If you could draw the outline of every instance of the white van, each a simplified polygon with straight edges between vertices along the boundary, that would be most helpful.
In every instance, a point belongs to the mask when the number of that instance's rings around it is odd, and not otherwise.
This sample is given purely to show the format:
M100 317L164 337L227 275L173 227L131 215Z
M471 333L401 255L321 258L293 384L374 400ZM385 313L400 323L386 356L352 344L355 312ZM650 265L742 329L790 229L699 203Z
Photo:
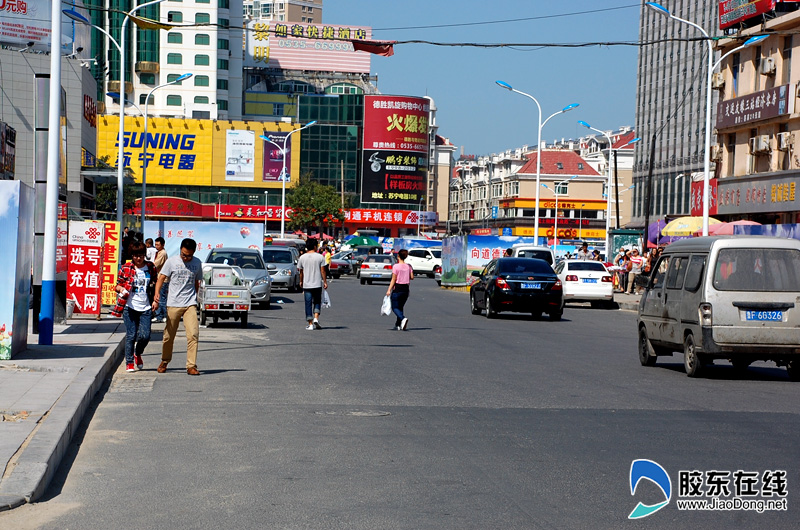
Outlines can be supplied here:
M640 302L637 321L639 358L642 365L653 366L659 356L671 356L673 351L683 351L685 370L690 377L695 377L716 359L727 359L738 369L745 370L754 360L774 361L779 366L786 366L790 379L800 381L800 245L800 240L769 237L719 236L687 239L670 244L654 266Z
M555 256L553 251L550 247L521 244L516 244L512 246L513 253L512 257L524 257L542 259L548 262L548 263L553 268L555 261Z

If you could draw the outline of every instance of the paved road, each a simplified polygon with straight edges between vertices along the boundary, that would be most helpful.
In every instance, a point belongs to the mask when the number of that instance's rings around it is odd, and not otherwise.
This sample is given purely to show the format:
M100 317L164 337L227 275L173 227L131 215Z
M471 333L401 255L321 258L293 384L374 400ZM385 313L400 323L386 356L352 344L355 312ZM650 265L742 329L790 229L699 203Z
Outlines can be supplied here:
M492 320L469 314L467 293L440 291L431 279L415 279L407 309L409 332L389 331L394 319L378 316L385 285L362 286L349 277L331 283L332 309L323 313L323 331L305 332L301 294L277 293L285 303L255 312L247 331L232 324L201 329L200 377L186 376L179 346L168 374L155 374L160 351L156 340L145 356L145 370L131 375L119 370L100 397L43 501L0 514L0 528L340 528L345 529L414 528L650 528L797 527L791 512L679 512L674 500L662 510L637 523L626 520L638 501L651 505L663 499L653 484L644 481L632 497L627 477L633 459L650 458L668 469L676 496L679 470L788 470L788 507L798 510L799 415L800 385L789 383L785 370L759 364L740 377L727 365L712 370L708 379L687 379L679 356L647 369L637 363L634 313L567 306L563 322L552 322L511 314Z

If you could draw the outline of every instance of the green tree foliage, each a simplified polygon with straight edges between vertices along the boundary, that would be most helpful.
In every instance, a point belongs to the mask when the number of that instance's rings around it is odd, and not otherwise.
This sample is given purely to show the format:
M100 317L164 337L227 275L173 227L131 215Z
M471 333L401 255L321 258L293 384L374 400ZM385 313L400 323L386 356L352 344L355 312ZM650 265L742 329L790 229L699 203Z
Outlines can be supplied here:
M104 212L116 214L117 188L116 184L105 183L97 185L95 199L97 212ZM125 210L129 209L134 207L137 196L137 190L135 186L123 186L123 205Z
M321 184L311 179L309 175L301 176L299 184L289 191L287 195L287 206L292 208L293 212L289 221L289 226L294 229L302 229L308 231L311 227L320 233L324 231L324 226L332 226L336 223L341 223L344 219L344 213L341 207L341 198L334 187Z

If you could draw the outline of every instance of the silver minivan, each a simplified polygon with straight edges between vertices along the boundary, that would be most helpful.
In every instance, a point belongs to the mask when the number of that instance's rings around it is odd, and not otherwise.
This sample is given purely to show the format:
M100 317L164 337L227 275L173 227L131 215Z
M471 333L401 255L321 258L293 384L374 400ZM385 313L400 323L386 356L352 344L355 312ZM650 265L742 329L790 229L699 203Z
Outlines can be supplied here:
M674 351L683 351L685 370L690 377L696 377L716 359L727 359L738 369L744 370L755 360L773 361L779 366L786 366L790 379L800 381L800 240L769 237L731 236L687 238L670 244L654 266L639 305L637 322L639 359L642 365L653 366L659 356L669 356Z

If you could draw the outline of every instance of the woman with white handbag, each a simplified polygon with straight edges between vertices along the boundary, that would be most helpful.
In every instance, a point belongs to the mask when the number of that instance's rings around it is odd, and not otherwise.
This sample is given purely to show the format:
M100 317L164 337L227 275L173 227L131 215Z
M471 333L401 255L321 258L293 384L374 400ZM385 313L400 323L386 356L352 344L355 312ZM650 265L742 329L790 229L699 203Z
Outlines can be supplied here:
M391 297L392 310L396 316L395 330L407 330L408 320L405 316L403 310L410 293L410 282L414 277L412 267L404 262L409 252L405 249L398 251L398 258L399 262L392 267L392 278L388 289L385 295Z

